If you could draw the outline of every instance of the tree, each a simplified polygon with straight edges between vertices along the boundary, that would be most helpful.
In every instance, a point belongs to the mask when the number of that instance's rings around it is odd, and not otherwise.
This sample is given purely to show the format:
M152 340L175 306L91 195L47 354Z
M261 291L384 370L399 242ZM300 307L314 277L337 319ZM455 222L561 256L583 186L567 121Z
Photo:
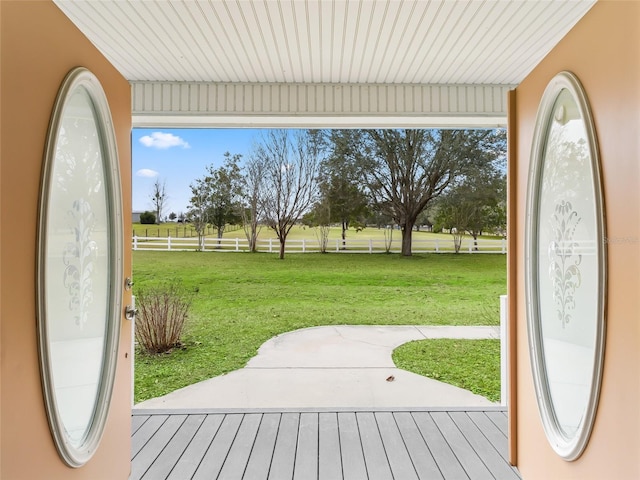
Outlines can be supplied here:
M359 159L361 176L374 207L384 214L390 215L401 228L402 236L402 254L407 256L411 255L412 232L418 215L425 210L431 201L443 193L452 182L475 162L483 163L495 159L498 153L503 151L504 136L491 130L364 130L360 132L361 137Z
M204 237L206 228L208 223L209 213L208 203L209 199L209 184L203 179L197 179L190 186L192 193L192 198L188 207L187 218L193 225L198 235L198 241L200 250L204 250Z
M150 197L156 214L156 220L158 224L162 221L162 215L168 196L166 190L166 182L156 179L153 185L152 189L152 193Z
M457 234L461 235L465 232L472 236L477 249L477 237L487 230L503 232L506 224L506 177L498 165L489 163L479 167L461 177L438 201L437 222L447 228L456 230Z
M368 209L368 199L359 181L358 172L357 155L353 155L357 150L352 144L357 138L353 130L332 130L329 136L330 152L326 160L322 164L320 188L331 213L329 221L341 224L341 235L344 245L347 230L351 225L364 226L364 222Z
M303 224L314 228L314 232L318 241L321 254L322 253L326 253L327 251L331 220L331 206L328 199L321 190L320 194L320 198L314 205L312 209L303 216L302 221Z
M259 207L260 193L264 174L265 166L262 159L253 154L246 163L244 167L243 186L242 185L243 197L243 204L241 209L242 223L244 231L249 244L249 251L256 252L257 238L261 228L259 222Z
M169 219L173 221L174 220L178 217L177 216L175 212L171 212L168 217Z
M260 208L267 226L274 230L280 244L279 258L284 259L286 239L293 225L303 216L316 200L318 193L317 179L321 158L321 143L319 132L312 130L289 131L285 130L270 130L263 138L261 143L257 145L254 155L264 163L264 175L259 197Z
M140 214L140 223L143 224L155 224L156 222L156 217L154 213L153 212L145 211Z
M228 151L224 155L224 164L218 168L208 167L208 174L204 180L208 185L208 217L209 221L217 230L217 237L221 239L227 224L238 224L241 220L241 207L242 177L239 165L241 158L239 154L231 155Z

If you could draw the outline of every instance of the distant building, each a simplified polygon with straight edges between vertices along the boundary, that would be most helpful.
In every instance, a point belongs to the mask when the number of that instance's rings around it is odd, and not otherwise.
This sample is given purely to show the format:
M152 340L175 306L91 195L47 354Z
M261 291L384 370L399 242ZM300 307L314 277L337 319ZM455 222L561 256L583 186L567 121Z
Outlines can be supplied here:
M140 223L140 215L145 212L143 211L133 211L132 214L132 223Z

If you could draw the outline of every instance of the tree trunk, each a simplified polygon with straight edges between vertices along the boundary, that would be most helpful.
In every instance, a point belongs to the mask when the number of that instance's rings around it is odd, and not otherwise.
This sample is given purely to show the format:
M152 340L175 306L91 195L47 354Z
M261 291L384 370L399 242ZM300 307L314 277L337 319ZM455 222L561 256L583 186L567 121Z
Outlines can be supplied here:
M346 222L343 221L342 224L342 232L341 236L342 240L342 245L341 249L344 250L346 250L346 230L348 227L346 223Z
M412 234L413 222L406 221L402 228L402 252L401 252L403 256L412 256Z
M251 231L249 241L249 246L251 254L256 252L257 237L257 234L254 226L252 224Z
M280 238L279 259L284 259L285 255L285 238Z

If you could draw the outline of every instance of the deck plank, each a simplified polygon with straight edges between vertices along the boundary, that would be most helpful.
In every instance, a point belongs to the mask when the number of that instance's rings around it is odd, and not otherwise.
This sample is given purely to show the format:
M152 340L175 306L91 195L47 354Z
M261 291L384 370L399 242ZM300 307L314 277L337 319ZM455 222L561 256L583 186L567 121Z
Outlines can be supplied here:
M134 415L132 416L131 427L131 435L133 436L137 431L150 417L150 415Z
M338 425L341 455L341 458L346 460L342 462L343 480L367 480L368 478L360 436L355 412L341 412L337 414L338 421Z
M487 417L502 431L506 433L508 430L508 419L505 413L500 411L490 411L486 413Z
M464 436L485 465L487 466L494 477L503 480L517 480L518 477L513 470L498 453L495 448L482 432L471 419L466 412L451 412L449 415Z
M431 416L439 429L447 439L456 457L468 476L472 480L494 480L494 477L482 461L482 460L458 428L458 427L452 419L449 412L432 412Z
M374 414L370 412L356 413L361 439L368 476L369 480L393 480L393 476L390 467Z
M394 478L406 480L419 480L414 466L396 422L395 418L391 412L381 412L374 415L376 419L382 440L392 472Z
M248 461L255 442L257 433L260 425L262 414L245 414L219 475L219 478L227 480L241 480L247 467Z
M342 460L340 450L340 440L339 436L337 414L324 412L319 414L319 432L318 439L319 443L318 452L318 477L323 480L343 480L342 469Z
M153 415L131 436L131 455L133 459L149 440L155 435L157 431L169 417L168 415Z
M296 453L298 435L299 413L283 413L280 423L270 470L268 480L288 480L293 479L295 457Z
M184 422L175 434L166 445L164 449L142 477L144 479L154 480L167 478L183 454L198 430L202 425L206 417L205 415L188 415ZM130 480L135 480L133 473L133 465Z
M420 479L439 480L444 480L444 479L432 454L429 447L424 440L410 412L395 412L394 416L409 455Z
M491 443L504 460L508 462L509 461L508 454L508 440L506 434L497 427L484 412L468 412L469 417Z
M318 456L319 458L318 445L319 428L318 421L318 413L301 413L298 431L298 445L297 445L293 480L313 480L318 478Z
M244 479L249 480L266 480L268 477L275 447L275 443L281 418L281 414L277 413L264 413L256 437L255 443L247 464Z
M230 414L225 416L222 423L196 471L192 478L195 480L209 480L217 478L223 466L229 452L232 444L237 434L244 415L242 414Z
M187 417L186 415L170 415L162 425L137 454L135 458L136 462L132 466L130 476L131 480L141 478L158 457L185 421Z
M222 423L224 419L225 415L220 414L218 415L207 415L204 421L183 453L167 478L169 480L181 480L190 479L196 471Z
M438 466L438 467L445 479L465 480L469 478L464 469L458 460L447 440L434 421L430 413L426 412L417 412L412 415L416 423Z
M346 410L252 411L200 411L188 410L133 413L131 426L132 450L131 480L197 479L248 480L520 480L519 472L508 463L507 418L504 412L494 408L482 409L453 409L353 411Z

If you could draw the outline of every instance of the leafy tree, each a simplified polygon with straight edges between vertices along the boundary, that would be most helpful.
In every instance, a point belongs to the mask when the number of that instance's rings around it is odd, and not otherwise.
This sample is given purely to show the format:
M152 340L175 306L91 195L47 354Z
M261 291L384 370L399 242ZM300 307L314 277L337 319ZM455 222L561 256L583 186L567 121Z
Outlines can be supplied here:
M149 211L145 211L140 214L140 223L143 224L155 224L156 222L156 217L154 213Z
M358 137L353 130L333 130L329 135L330 154L322 164L320 188L331 213L329 220L333 223L340 223L342 230L341 234L344 245L346 238L346 233L350 226L364 227L364 220L368 212L368 199L362 187L358 176L357 149L354 144Z
M171 212L168 217L169 219L173 221L174 220L178 217L177 216L175 212Z
M374 207L382 213L390 215L402 230L402 255L411 256L412 231L418 217L432 201L440 195L461 175L476 162L485 163L493 160L503 151L504 135L492 130L366 130L360 131L359 163L361 176Z
M241 210L240 203L242 188L242 177L239 165L241 158L239 154L231 155L228 151L224 155L225 160L223 165L217 169L212 166L208 166L208 174L204 180L208 185L208 213L209 223L213 225L217 230L217 237L221 239L227 224L238 224L241 220Z
M318 197L317 179L320 167L322 142L318 131L310 130L291 131L283 130L269 130L255 149L254 156L264 164L264 175L260 190L259 199L260 208L267 226L274 230L280 244L279 258L284 259L286 239L293 225L306 213Z
M189 217L197 232L202 246L205 229L209 223L216 228L218 239L222 237L226 225L240 222L240 205L242 177L238 163L241 159L241 155L232 155L228 151L224 155L224 164L217 169L211 165L207 167L207 174L190 185L192 192L192 196L188 212Z
M465 232L472 236L477 249L477 238L485 231L503 232L506 224L506 176L492 164L487 164L482 168L478 168L459 179L438 201L437 222L446 228L453 229L460 235Z
M162 215L168 196L166 190L166 182L157 179L154 183L152 188L152 192L150 197L156 214L156 220L159 225L162 219Z

